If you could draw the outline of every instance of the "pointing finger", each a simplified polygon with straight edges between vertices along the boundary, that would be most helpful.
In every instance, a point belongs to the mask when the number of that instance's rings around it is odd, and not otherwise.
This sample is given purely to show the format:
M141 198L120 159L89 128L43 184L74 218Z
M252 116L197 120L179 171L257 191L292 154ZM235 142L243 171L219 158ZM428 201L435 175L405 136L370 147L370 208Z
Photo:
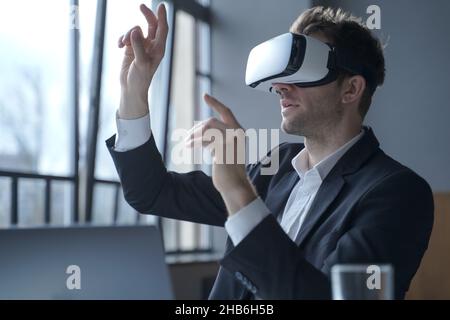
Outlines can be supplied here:
M240 127L239 123L238 122L233 114L229 108L225 106L225 105L215 98L205 93L204 98L205 102L214 110L219 113L219 114L224 122L231 125Z

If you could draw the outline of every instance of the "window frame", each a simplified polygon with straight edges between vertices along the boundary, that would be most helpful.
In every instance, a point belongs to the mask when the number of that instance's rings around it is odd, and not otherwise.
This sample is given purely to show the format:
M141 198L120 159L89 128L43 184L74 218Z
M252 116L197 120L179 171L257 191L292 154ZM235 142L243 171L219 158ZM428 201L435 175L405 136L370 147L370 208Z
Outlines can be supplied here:
M97 0L94 42L91 70L91 79L89 97L88 124L86 140L87 149L84 167L80 169L80 31L77 25L79 0L68 0L71 10L70 14L76 25L70 29L70 62L69 66L70 77L69 104L72 114L70 136L72 144L71 148L70 163L72 174L68 175L47 175L20 171L0 170L0 177L10 178L10 227L18 227L19 223L18 204L18 198L20 179L28 179L43 180L45 184L44 195L44 225L51 225L52 182L57 181L69 182L72 186L71 197L71 210L70 225L82 222L89 224L93 219L93 212L94 190L97 185L111 185L114 189L114 200L112 216L113 225L117 224L119 207L121 185L119 181L100 179L96 178L95 172L101 102L102 77L108 0ZM195 18L195 59L196 63L194 84L195 110L195 117L202 117L211 115L209 108L205 107L200 91L200 81L204 81L209 92L211 87L211 65L210 15L209 0L169 0L170 11L168 9L169 32L166 50L166 55L160 67L160 75L165 94L161 102L164 110L163 116L162 141L157 142L164 160L168 157L169 126L171 107L171 86L173 74L172 69L175 34L175 18L178 11L183 11ZM200 236L196 236L196 242L197 247L192 250L182 250L178 238L177 249L166 253L171 254L190 254L213 253L213 236L212 227L206 225L209 229L208 245L201 249ZM206 70L199 70L199 59L201 55L206 56L208 61ZM209 29L202 38L199 29L201 23ZM210 166L197 166L195 168L210 173ZM136 224L143 223L142 215L136 212ZM157 224L163 233L161 218L157 217ZM162 1L153 1L153 10ZM83 209L84 215L79 215ZM176 231L180 232L178 224Z

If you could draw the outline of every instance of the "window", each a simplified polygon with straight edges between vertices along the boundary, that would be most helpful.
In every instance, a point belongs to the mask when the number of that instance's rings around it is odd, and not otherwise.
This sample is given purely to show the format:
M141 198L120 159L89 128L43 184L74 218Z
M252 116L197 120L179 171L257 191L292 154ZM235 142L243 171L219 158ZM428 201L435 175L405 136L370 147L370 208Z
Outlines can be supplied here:
M21 226L44 224L46 203L45 189L48 188L59 196L46 204L59 208L59 223L70 222L71 213L69 205L72 197L70 181L74 172L71 154L73 149L70 129L72 124L71 102L69 98L71 89L69 69L70 61L70 2L45 0L38 1L9 1L7 10L0 10L0 71L0 126L1 130L0 155L0 202L0 227L6 227L17 222ZM60 177L59 183L50 183L49 175ZM22 173L27 173L31 176L25 177ZM11 200L18 199L18 204ZM10 211L15 213L10 217Z
M69 2L44 0L39 2L31 1L16 1L8 3L8 10L0 10L0 40L2 49L0 53L0 102L2 141L0 145L1 167L15 170L53 174L66 174L70 173L69 149L70 151L69 131L64 129L70 123L68 93L70 80L68 76L69 54ZM22 10L26 6L28 10ZM48 17L50 11L52 16Z
M198 169L203 169L208 173L208 167L200 167L187 163L174 163L172 153L175 146L179 142L180 137L177 132L178 129L190 129L196 120L200 120L210 116L209 108L204 105L202 97L204 92L210 92L209 63L209 30L207 24L196 19L191 15L181 10L176 12L175 23L171 86L167 138L167 146L165 157L168 169L180 172L186 172ZM187 222L182 222L163 218L163 224L165 232L164 237L166 247L170 250L183 250L208 249L211 244L212 233L209 227Z
M156 223L156 218L152 216L139 216L125 201L117 183L111 183L118 181L118 175L104 141L116 132L116 125L115 118L120 99L120 87L119 78L124 49L118 49L117 42L119 37L137 24L141 26L143 31L147 31L146 22L139 9L142 0L130 0L128 1L107 1L106 19L101 82L98 129L96 148L95 169L95 179L92 208L92 222L96 224L110 224L116 222L122 224L133 224L139 219L151 223ZM117 205L117 210L113 209Z
M116 171L104 143L116 131L115 116L120 98L119 74L123 53L117 46L117 38L137 23L146 31L146 22L139 10L140 1L72 0L61 1L43 0L36 2L23 0L10 3L10 10L0 12L0 43L5 50L0 51L0 120L2 139L0 148L0 227L37 225L42 224L67 225L78 221L104 225L138 223L158 224L164 228L164 238L167 250L173 252L211 250L211 232L209 227L139 215L125 202ZM190 165L177 165L171 162L169 155L174 146L170 139L171 132L177 128L190 128L195 120L204 119L210 112L199 97L210 89L208 1L184 1L169 1L168 8L170 31L166 56L153 80L149 95L152 112L152 132L169 169L180 171L200 169L208 172L209 168ZM152 1L152 8L156 8L158 1ZM16 24L26 20L26 24Z

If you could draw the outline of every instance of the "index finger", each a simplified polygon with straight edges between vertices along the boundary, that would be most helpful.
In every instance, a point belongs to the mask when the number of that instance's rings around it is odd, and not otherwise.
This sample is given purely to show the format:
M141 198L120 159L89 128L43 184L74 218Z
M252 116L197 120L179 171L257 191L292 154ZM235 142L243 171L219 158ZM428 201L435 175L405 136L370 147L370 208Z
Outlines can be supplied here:
M163 46L165 47L168 31L167 14L166 8L164 4L160 3L158 7L157 12L157 27L156 34L155 38L157 45Z
M230 109L220 102L220 101L213 97L207 94L204 95L205 100L209 106L219 113L223 121L230 124L236 125L240 126Z
M146 20L148 24L148 32L147 39L152 40L156 37L155 36L158 24L158 20L152 10L148 8L145 4L140 4L140 9Z

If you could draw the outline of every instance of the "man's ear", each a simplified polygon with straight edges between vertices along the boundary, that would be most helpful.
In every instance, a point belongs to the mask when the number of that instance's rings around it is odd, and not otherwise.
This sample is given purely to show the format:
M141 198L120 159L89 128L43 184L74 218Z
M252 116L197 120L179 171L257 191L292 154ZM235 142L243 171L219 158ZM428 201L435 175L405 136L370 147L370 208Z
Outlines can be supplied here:
M342 96L341 101L343 104L347 104L355 102L360 100L366 87L366 82L364 78L360 75L356 75L352 76L347 76L342 82Z

